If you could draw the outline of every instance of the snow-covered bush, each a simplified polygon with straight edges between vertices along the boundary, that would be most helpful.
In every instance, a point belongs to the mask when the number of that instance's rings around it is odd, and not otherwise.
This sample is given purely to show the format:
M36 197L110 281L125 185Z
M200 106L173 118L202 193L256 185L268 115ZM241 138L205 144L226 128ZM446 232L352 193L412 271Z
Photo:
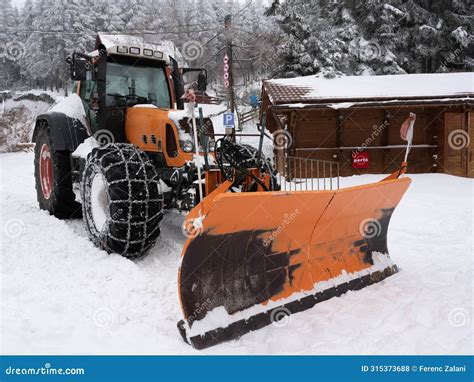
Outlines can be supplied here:
M451 34L456 41L463 47L467 47L469 45L470 41L469 33L461 26L457 28L451 33Z
M4 114L0 116L0 152L6 152L19 151L25 149L18 144L30 142L32 131L34 124L34 117L25 106L21 105L4 112Z

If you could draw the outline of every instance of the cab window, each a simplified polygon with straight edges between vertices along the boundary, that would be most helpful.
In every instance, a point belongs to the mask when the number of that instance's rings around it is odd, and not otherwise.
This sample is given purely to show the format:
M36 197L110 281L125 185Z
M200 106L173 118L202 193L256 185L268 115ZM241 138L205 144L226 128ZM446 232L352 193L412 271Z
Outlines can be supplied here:
M94 81L90 80L85 80L80 82L80 96L84 101L88 101L91 99L94 86Z
M160 108L170 108L170 96L168 83L164 67L150 66L140 63L114 62L107 62L107 97L116 104L126 103L129 107L130 103L141 104L152 104Z

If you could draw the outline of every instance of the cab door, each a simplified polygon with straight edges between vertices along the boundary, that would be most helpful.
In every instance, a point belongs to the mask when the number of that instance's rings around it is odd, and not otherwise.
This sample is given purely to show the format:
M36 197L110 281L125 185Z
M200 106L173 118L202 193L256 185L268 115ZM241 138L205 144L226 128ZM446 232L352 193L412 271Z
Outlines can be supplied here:
M77 93L81 99L84 107L87 122L90 123L88 127L93 133L99 130L99 127L97 117L97 107L94 107L94 95L95 90L96 82L91 79L87 79L82 81L78 82L78 91Z

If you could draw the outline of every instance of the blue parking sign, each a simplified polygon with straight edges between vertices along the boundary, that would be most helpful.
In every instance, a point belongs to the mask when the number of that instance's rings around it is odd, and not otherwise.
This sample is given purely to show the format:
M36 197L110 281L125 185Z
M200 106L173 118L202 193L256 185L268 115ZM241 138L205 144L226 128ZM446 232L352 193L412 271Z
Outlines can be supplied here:
M234 127L234 114L232 113L224 113L223 116L223 123L225 127L232 128Z

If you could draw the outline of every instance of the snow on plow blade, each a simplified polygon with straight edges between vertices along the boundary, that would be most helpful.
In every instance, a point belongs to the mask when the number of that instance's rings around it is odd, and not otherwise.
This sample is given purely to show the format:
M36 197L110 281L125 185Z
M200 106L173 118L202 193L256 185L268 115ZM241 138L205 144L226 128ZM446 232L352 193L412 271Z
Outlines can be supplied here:
M179 275L179 294L184 318L177 325L185 341L199 350L239 337L248 332L259 329L288 315L311 308L315 304L380 281L398 271L390 259L387 248L387 232L391 215L411 182L409 178L387 179L380 182L332 191L225 193L215 196L202 221L202 226L197 236L188 239L182 253Z

